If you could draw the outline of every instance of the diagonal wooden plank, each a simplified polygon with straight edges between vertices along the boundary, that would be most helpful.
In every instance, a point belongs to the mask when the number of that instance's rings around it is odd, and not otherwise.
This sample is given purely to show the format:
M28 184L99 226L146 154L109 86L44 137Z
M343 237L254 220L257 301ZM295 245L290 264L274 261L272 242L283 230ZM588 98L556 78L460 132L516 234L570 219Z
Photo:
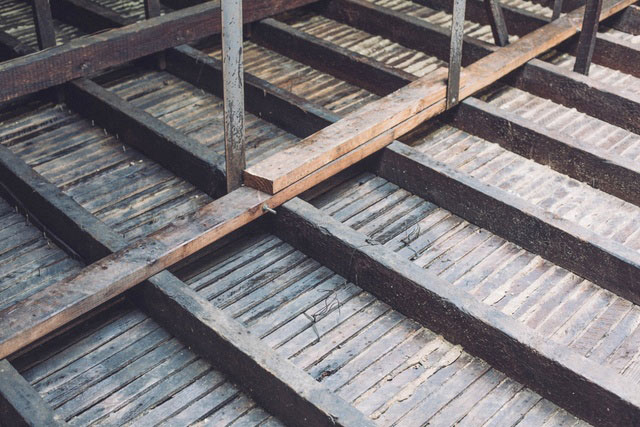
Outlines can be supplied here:
M104 69L115 66L176 46L191 42L220 32L221 26L219 1L212 1L207 3L97 34L78 38L66 44L27 56L0 63L0 102L5 101L70 81L75 78L88 76ZM243 22L252 22L274 14L312 3L313 0L258 0L245 4Z
M446 97L446 86L442 75L430 75L415 81L403 88L348 115L339 122L326 128L307 138L297 145L274 155L248 168L245 172L245 184L272 194L281 190L354 148L392 128L400 135L416 127L404 121L410 119L423 121L443 111ZM460 98L465 98L499 79L538 55L566 40L577 32L581 23L582 7L531 33L470 65L462 72ZM633 1L629 0L615 1L609 0L603 7L602 19L617 13Z
M280 208L273 228L286 241L355 283L406 315L413 318L453 342L461 344L465 349L578 416L596 425L632 425L640 420L640 388L608 367L604 367L579 355L566 347L549 341L500 311L484 304L465 292L455 289L451 284L428 272L384 246L371 243L370 239L299 199L293 199Z
M153 317L218 368L228 374L248 391L254 399L285 422L293 423L302 422L308 425L326 425L335 421L340 426L362 426L371 424L362 414L277 353L267 345L249 333L247 329L187 286L169 272L163 270L136 288L136 299ZM0 176L2 185L17 197L19 204L26 209L46 227L87 262L94 262L118 250L127 248L127 241L38 174L7 148L0 146ZM0 362L0 378L2 373L2 362Z

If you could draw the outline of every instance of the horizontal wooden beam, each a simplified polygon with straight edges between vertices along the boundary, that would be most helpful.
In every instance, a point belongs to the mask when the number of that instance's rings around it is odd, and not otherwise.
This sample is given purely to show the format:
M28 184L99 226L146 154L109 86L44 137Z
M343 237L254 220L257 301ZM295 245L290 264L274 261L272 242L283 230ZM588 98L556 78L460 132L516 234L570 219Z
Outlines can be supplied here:
M295 199L281 206L277 216L274 229L286 241L393 307L473 354L484 359L494 367L576 415L596 425L610 426L631 425L640 421L640 388L608 367L601 366L581 356L564 346L551 342L502 312L483 303L383 246L371 243L370 239L299 199ZM449 186L444 191L456 194Z
M324 72L328 72L345 81L363 88L378 95L384 96L406 85L413 75L385 65L358 53L325 41L296 29L284 23L271 19L266 19L253 25L251 37L253 41L267 48Z
M338 116L294 94L257 77L245 71L244 77L245 85L245 106L246 110L257 116L278 126L299 137L305 137L317 131L338 120ZM222 62L198 50L188 46L181 46L166 51L167 71L192 84L217 96L222 98Z
M0 63L0 102L58 85L79 77L84 77L105 69L115 66L176 46L191 42L220 32L221 27L219 2L213 1L101 33L75 39L66 44L27 56ZM313 0L258 0L246 3L243 16L244 22L252 22L274 14L312 3Z
M152 159L191 183L204 192L215 198L225 192L224 158L208 147L170 126L141 109L134 106L114 93L87 79L82 79L67 84L67 103L72 109L118 136L125 143L136 148Z
M502 237L627 299L636 304L640 304L640 253L610 239L601 236L572 222L553 215L501 189L484 184L472 177L453 169L406 145L395 143L383 151L377 171L379 175L407 190L435 203L461 217Z
M4 427L22 427L27 426L42 427L46 426L59 427L68 425L58 416L56 416L50 406L44 402L42 398L38 393L15 369L6 359L0 361L0 424Z
M249 334L246 328L189 288L169 272L161 271L136 289L136 301L157 320L184 342L198 352L217 368L227 373L267 410L284 421L294 424L301 421L306 425L328 425L335 420L343 426L363 426L371 424L363 415L255 337ZM20 204L76 252L87 262L94 262L119 250L127 250L127 241L30 168L7 148L0 146L0 182L18 195ZM55 311L59 308L50 301L39 309ZM16 316L16 312L9 308L12 314L3 313L1 318ZM0 402L4 384L0 381ZM2 362L0 362L0 380L2 376Z
M274 155L248 168L245 172L245 184L272 194L278 192L354 148L392 128L395 134L388 142L414 128L425 120L443 111L445 107L446 85L443 74L426 76L379 100L370 103L336 123L307 138L295 146ZM533 58L576 34L580 26L582 9L578 9L506 46L465 68L461 74L460 100L465 98L501 78ZM602 20L621 10L634 0L609 1L603 7Z
M468 98L451 114L450 123L458 128L492 142L497 143L521 156L532 159L562 173L636 205L640 205L640 169L636 162L589 144L583 144L580 140L557 131L550 130L532 121L523 119L514 114L475 98Z

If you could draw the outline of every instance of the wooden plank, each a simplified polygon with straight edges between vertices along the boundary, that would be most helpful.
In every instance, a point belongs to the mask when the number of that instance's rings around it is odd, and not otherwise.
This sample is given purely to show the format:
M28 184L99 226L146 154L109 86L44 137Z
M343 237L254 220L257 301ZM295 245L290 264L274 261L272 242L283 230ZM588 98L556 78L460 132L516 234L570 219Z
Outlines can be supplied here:
M190 137L170 126L97 84L88 79L81 79L67 85L67 103L74 110L115 134L125 143L134 147L176 174L185 179L206 193L214 197L224 193L224 161L217 153Z
M302 420L309 425L327 425L335 421L338 425L351 426L372 425L362 414L279 355L266 344L249 334L246 328L190 289L169 272L162 271L137 288L137 301L168 329L201 354L215 366L229 374L247 390L255 400L284 421L294 424ZM127 250L127 241L30 168L7 148L0 146L0 177L3 184L9 186L20 194L21 202L88 262L98 261L105 256L119 250Z
M253 26L252 35L253 41L267 48L324 72L329 72L335 76L379 95L386 95L406 85L412 75L403 71L384 65L365 56L341 47L295 29L284 23L271 19L266 19Z
M451 124L467 132L496 143L524 157L532 159L541 164L547 165L553 169L631 203L640 205L640 170L635 162L621 156L613 154L556 131L550 130L531 121L520 118L517 115L472 97L465 100L451 116L450 120Z
M454 170L403 144L395 143L383 152L378 168L379 175L475 224L519 245L524 248L605 288L637 304L640 300L640 255L636 251L610 239L604 238L571 222L557 217L503 190L482 183L476 179Z
M581 30L576 50L576 59L573 71L586 75L588 75L595 46L599 23L598 18L600 14L602 6L602 0L586 0L586 7Z
M38 393L15 369L6 359L0 360L0 424L5 427L40 426L66 426L67 424L59 416L55 415L52 409L46 404Z
M451 284L428 272L386 247L371 241L365 234L356 231L299 199L295 199L283 205L274 221L274 230L286 241L379 298L404 314L413 318L451 342L461 344L465 350L489 362L492 366L533 389L552 401L595 425L622 425L640 420L640 390L637 385L622 377L610 368L599 365L580 356L566 347L553 343L496 309L487 306L465 292L454 288Z
M24 57L14 59L0 64L0 102L44 89L115 66L176 46L191 42L220 32L221 26L219 2L214 1L101 33L76 39L66 44ZM252 22L274 14L312 3L314 0L258 0L246 4L243 13L244 22Z
M246 167L244 116L245 112L244 103L243 36L242 23L242 0L222 0L222 46L223 80L224 121L226 188L229 193L242 185L242 172Z
M446 94L446 86L441 75L430 75L416 81L380 100L370 103L359 110L346 116L343 120L320 131L291 148L274 155L245 170L245 184L269 193L274 194L340 156L383 132L393 128L398 136L414 128L419 123L443 111ZM579 9L529 34L472 64L462 72L460 98L465 98L507 74L541 53L569 38L578 31L580 18L584 9ZM609 0L603 8L602 19L620 11L633 1L627 0L617 2Z
M32 8L35 24L36 33L38 44L40 50L52 47L56 45L56 40L55 31L53 25L53 19L49 0L32 0Z

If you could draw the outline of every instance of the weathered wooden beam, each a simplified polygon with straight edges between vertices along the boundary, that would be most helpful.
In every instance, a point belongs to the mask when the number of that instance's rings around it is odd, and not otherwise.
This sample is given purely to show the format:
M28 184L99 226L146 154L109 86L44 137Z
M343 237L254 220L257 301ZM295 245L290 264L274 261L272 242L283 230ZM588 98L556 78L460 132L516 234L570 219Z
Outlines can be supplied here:
M604 33L597 33L593 56L593 62L600 65L614 69L636 76L640 76L640 67L635 66L640 60L640 48L628 42L613 37ZM552 20L514 7L503 5L502 9L510 32L519 36L523 36L536 29L548 24ZM489 22L480 0L468 0L467 7L467 19L486 25L490 23ZM430 7L451 13L453 5L447 0L413 0ZM577 40L572 39L556 47L561 51L572 53L576 52ZM582 21L582 15L579 20Z
M115 94L88 79L81 79L70 83L67 87L67 104L74 110L115 134L125 143L136 148L177 175L185 179L206 193L214 197L224 193L225 176L224 171L224 159L211 149L126 101Z
M640 169L636 162L589 144L583 144L580 140L556 131L550 130L531 121L523 119L512 113L472 97L464 101L451 115L450 123L465 131L500 145L522 156L548 166L555 170L636 205L640 205Z
M53 19L49 0L32 0L32 8L38 44L40 50L52 47L56 45L56 40L55 31L53 25Z
M476 179L438 162L410 147L396 143L383 152L377 171L379 175L459 216L559 265L635 303L640 303L640 254L636 251L541 209L503 190L482 183Z
M136 301L165 327L198 352L217 368L227 373L266 409L284 421L294 424L300 422L306 425L328 425L335 419L339 425L350 426L371 425L363 415L255 337L249 334L246 328L189 288L169 272L163 271L150 278L136 289ZM127 241L38 174L7 148L0 146L0 182L20 198L20 203L87 262L95 262L114 252L127 249ZM56 307L48 304L43 308L55 311ZM0 381L0 399L4 384ZM2 314L3 320L14 315ZM2 362L0 362L0 380L2 376Z
M446 108L450 109L459 102L460 77L463 43L466 0L454 0L451 29L450 48L448 66L447 92L446 103Z
M54 427L60 427L68 425L58 416L56 416L50 406L46 404L39 394L15 369L6 359L0 360L0 425L4 427L24 427L28 426L39 427L51 426Z
M598 18L600 14L602 6L602 0L586 0L586 7L581 30L576 50L576 58L573 71L586 75L588 75L595 46L599 23Z
M488 18L495 44L499 46L505 46L509 43L508 37L508 33L502 8L498 0L483 0L486 14Z
M244 95L243 40L242 17L242 0L222 0L222 46L223 80L224 125L226 181L227 192L231 192L242 185L242 173L246 166L244 116L245 116Z
M253 25L252 32L252 41L279 53L324 72L328 72L343 80L368 90L379 95L386 95L404 86L409 80L410 74L387 66L365 56L325 41L296 29L284 23L271 19L266 19Z
M61 21L66 22L79 28L85 32L91 33L111 28L115 28L134 23L136 19L126 19L116 12L97 3L90 0L51 0L51 5L52 13L55 18Z
M278 126L299 137L306 137L315 132L338 120L338 116L300 97L261 79L245 71L244 80L245 104L246 110ZM222 62L198 50L188 46L181 46L167 51L167 71L190 83L219 97L223 97L222 78Z
M640 6L636 5L631 5L619 14L611 18L605 23L615 29L634 35L640 35Z
M245 184L269 193L274 194L364 143L392 128L396 134L388 142L414 128L420 123L445 110L446 86L440 74L426 76L414 82L384 98L370 103L359 110L346 116L343 120L320 131L293 147L276 154L248 168L245 172ZM517 41L477 61L462 72L460 98L465 98L501 78L540 54L578 33L579 25L577 19L585 11L581 8L521 38ZM603 8L602 20L623 9L633 0L613 1L609 0Z
M483 303L383 246L371 243L370 239L299 199L293 199L279 209L274 229L281 238L379 298L404 314L413 318L450 341L462 345L465 350L485 360L493 366L578 416L596 425L632 425L640 421L640 388L608 367L601 366L581 356L564 346L551 342L502 312ZM453 194L450 187L445 190Z
M101 33L75 39L69 43L24 57L14 59L0 64L0 102L41 90L118 65L176 46L191 42L220 32L221 26L219 2L214 1ZM315 0L257 0L245 3L243 14L243 22L252 22L274 14L312 3Z

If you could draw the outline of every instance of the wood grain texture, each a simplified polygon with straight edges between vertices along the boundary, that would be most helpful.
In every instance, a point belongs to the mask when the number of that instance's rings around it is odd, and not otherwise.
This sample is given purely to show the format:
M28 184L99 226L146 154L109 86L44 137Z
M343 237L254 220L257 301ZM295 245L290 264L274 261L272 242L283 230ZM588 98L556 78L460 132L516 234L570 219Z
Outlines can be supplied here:
M0 64L0 102L31 93L81 77L176 46L195 41L210 35L220 33L221 27L219 1L200 5L94 35L79 38L60 46ZM279 0L261 0L245 5L243 22L251 22L280 12L312 3L312 0L283 1Z
M426 76L379 100L371 103L334 124L307 138L294 147L279 153L245 170L245 184L272 194L277 192L361 144L382 133L395 127L398 136L414 128L405 120L419 118L423 121L442 111L446 93L446 85L441 76ZM465 98L499 79L538 55L566 40L577 32L580 26L583 9L579 9L523 37L517 41L477 61L462 72L461 81L460 99ZM603 7L602 20L633 3L629 0L618 2L608 1Z
M614 371L583 358L567 348L550 342L506 315L485 305L466 293L453 288L449 283L433 275L390 250L323 213L300 199L295 199L282 206L274 224L276 232L288 242L375 295L408 316L412 317L452 342L461 344L464 348L578 416L597 425L609 425L632 424L640 420L640 391L634 391L638 386L617 375Z

